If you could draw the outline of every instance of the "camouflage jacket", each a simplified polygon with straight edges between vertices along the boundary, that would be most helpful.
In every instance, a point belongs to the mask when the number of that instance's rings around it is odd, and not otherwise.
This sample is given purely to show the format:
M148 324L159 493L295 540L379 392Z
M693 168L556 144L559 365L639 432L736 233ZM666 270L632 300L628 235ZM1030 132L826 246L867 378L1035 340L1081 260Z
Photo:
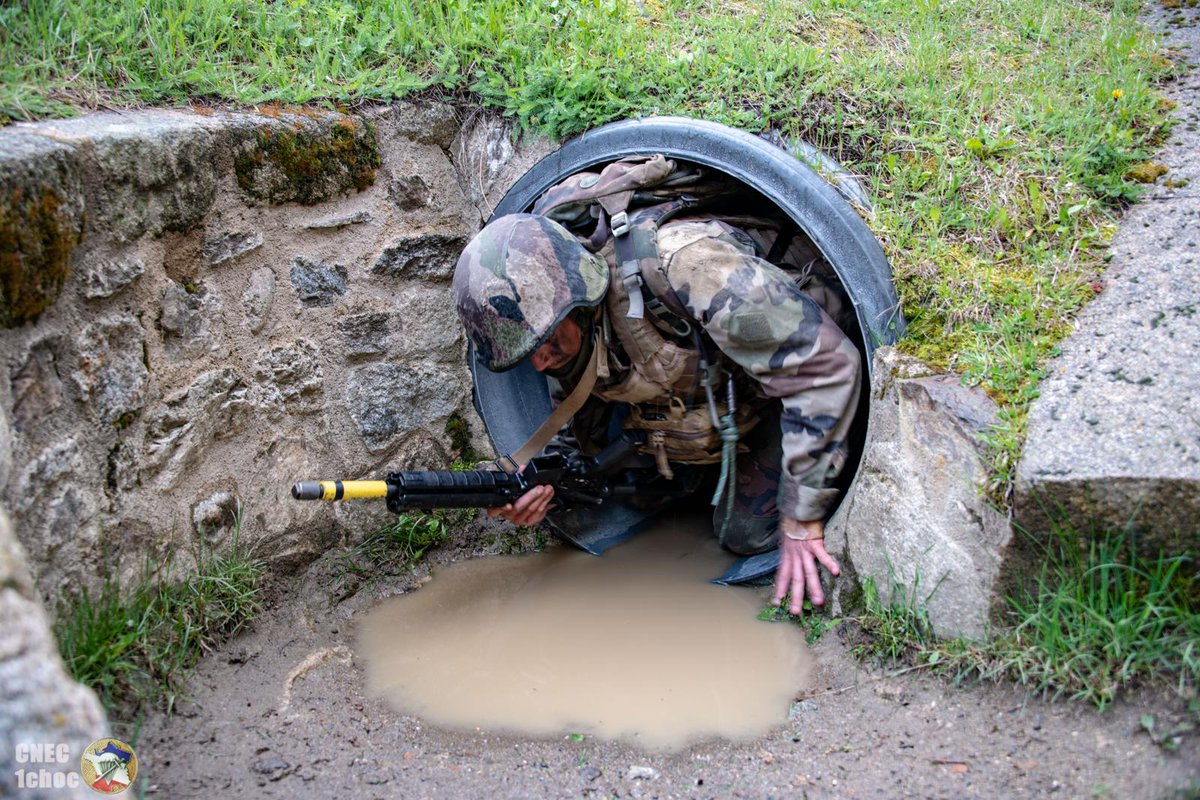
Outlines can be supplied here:
M780 399L783 452L777 502L780 514L801 520L820 519L836 502L839 493L833 486L846 461L846 442L857 406L860 383L860 352L815 299L799 288L792 275L756 256L753 242L745 232L719 221L681 221L664 225L658 232L659 254L669 282L690 315L701 324L721 352L756 382L756 388L766 397Z

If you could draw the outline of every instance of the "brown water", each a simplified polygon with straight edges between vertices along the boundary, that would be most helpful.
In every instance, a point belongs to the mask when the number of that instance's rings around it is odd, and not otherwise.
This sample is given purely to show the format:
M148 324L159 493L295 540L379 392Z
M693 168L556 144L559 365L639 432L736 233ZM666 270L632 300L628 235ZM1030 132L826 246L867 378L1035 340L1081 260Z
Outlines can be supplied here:
M535 735L579 733L637 742L647 747L673 749L700 738L750 739L784 722L792 699L810 678L812 662L797 626L758 621L762 592L708 583L731 563L704 524L666 524L644 532L599 558L568 548L524 556L488 558L452 565L415 593L387 601L368 614L360 630L360 651L365 659L369 692L400 710L445 727L511 731Z

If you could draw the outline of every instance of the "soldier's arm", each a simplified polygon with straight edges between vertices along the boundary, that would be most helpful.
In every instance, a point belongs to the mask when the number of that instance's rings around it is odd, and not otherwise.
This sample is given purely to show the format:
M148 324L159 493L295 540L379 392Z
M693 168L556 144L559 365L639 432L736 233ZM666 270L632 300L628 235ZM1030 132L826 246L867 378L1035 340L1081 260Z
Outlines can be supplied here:
M797 520L820 520L835 503L838 495L832 484L846 461L846 440L858 401L860 358L857 350L827 314L811 298L797 288L786 272L753 255L752 251L727 232L719 236L701 235L688 224L660 231L660 242L670 254L665 262L668 278L686 307L726 355L759 382L765 394L782 401L783 459L778 499L779 514Z

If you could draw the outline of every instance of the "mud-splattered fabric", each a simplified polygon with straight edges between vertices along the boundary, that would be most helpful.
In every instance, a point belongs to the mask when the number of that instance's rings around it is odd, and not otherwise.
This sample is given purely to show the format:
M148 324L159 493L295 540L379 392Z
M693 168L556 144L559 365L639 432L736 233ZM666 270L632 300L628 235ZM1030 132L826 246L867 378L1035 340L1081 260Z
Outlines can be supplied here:
M453 291L458 312L482 362L492 371L505 371L535 351L573 308L594 306L603 298L608 286L608 268L602 258L586 251L566 229L549 219L529 214L507 215L486 226L465 248L457 264L453 280Z
M721 221L669 223L658 232L659 251L667 278L689 314L699 322L723 354L754 379L758 392L781 401L780 422L782 453L775 506L780 514L800 520L821 519L838 500L834 482L846 462L846 442L858 400L860 359L858 351L832 319L786 272L758 257L749 236Z

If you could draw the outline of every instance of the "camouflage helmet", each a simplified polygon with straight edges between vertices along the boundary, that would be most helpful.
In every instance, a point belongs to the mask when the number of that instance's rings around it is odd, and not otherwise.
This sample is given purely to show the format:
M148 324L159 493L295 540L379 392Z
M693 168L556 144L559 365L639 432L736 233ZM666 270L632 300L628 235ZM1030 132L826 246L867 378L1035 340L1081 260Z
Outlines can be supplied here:
M564 227L544 217L531 214L509 214L489 223L474 237L460 256L452 282L457 311L476 349L477 357L493 372L505 371L533 353L548 337L573 308L596 306L605 295L610 277L604 259L586 250Z

